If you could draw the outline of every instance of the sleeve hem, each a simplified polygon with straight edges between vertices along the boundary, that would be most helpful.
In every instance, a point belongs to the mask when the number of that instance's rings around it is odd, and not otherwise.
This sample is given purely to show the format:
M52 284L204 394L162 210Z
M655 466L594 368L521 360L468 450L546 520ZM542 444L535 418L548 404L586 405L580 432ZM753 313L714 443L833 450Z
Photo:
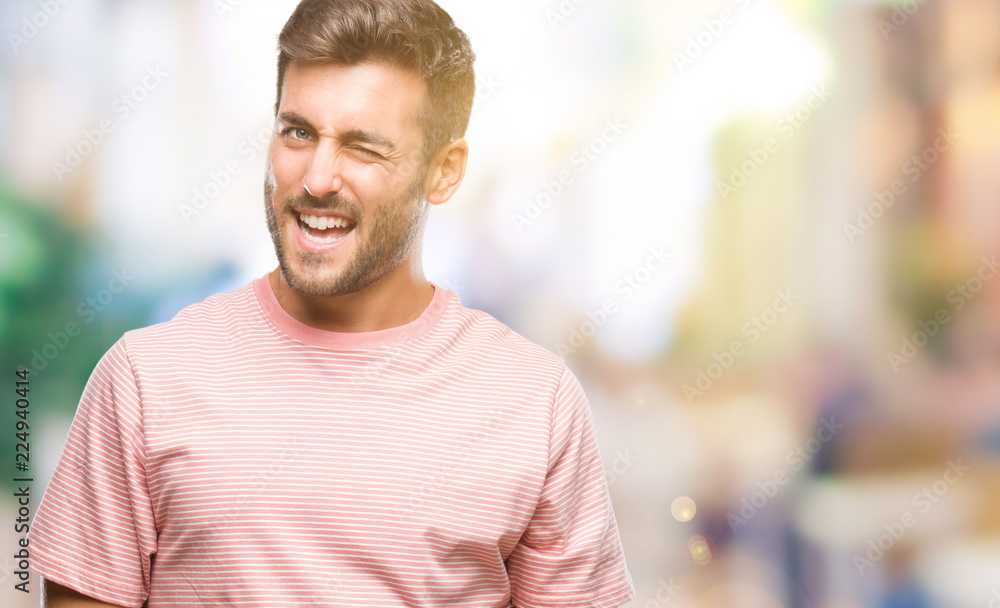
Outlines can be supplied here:
M513 600L513 607L518 608L619 608L635 597L636 593L632 582L628 580L599 594L585 597L551 597L529 596Z
M66 587L97 600L126 608L142 608L146 601L147 596L144 588L124 586L108 581L100 575L93 572L82 572L72 567L45 559L33 554L31 570L45 579Z

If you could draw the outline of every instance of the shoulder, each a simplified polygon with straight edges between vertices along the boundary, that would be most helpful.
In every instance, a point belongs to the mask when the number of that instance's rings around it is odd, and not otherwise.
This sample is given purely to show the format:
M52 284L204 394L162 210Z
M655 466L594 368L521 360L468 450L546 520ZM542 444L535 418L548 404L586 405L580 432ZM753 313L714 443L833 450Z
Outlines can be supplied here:
M456 297L454 311L442 320L445 325L444 330L455 338L450 347L456 357L474 358L483 369L533 377L546 382L554 392L565 380L564 376L570 373L563 359L556 354L520 334L499 319L484 311L462 305Z
M210 348L216 346L234 331L241 331L248 324L263 322L258 312L252 281L230 291L216 293L199 302L185 306L169 320L125 332L114 347L131 355L138 352L197 349Z

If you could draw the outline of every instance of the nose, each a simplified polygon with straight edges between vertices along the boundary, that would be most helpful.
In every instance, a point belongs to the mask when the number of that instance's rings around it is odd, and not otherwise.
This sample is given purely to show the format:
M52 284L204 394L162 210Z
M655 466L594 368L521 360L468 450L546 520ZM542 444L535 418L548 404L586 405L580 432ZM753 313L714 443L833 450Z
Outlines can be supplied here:
M309 159L303 181L303 186L307 193L316 198L321 198L329 194L339 192L343 186L343 182L341 174L343 157L337 153L334 143L328 140L322 140L314 149Z

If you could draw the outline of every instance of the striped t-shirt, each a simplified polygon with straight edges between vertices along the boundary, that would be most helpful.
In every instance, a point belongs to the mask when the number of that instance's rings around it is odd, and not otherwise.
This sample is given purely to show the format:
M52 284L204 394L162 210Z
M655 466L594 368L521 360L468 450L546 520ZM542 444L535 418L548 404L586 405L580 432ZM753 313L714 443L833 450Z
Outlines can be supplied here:
M323 331L297 321L280 306L265 275L243 286L187 307L169 321L126 332L101 359L86 384L60 459L28 533L33 569L46 578L104 602L129 607L321 607L607 608L620 606L635 595L611 505L590 408L578 381L559 357L530 342L487 313L464 307L456 293L436 285L432 301L418 318L402 326L362 333Z

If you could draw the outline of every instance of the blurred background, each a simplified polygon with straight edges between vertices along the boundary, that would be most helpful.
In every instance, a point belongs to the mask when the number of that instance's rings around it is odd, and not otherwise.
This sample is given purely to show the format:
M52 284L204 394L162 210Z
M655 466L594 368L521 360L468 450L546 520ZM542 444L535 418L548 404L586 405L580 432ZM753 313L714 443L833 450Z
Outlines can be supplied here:
M629 607L1000 607L1000 277L1000 20L1000 0L699 0L441 0L477 50L478 93L468 136L472 152L465 184L449 203L432 209L424 243L426 277L564 358L580 379L593 406L614 507L637 593ZM43 494L85 383L99 358L127 330L168 320L183 307L244 284L278 266L263 215L263 170L273 119L277 33L295 6L294 0L14 0L0 5L5 47L0 54L0 357L4 408L0 452L10 463L0 504L0 605L38 606L37 576L30 595L16 591L14 475L32 474L32 511ZM30 368L31 471L15 473L15 370Z

